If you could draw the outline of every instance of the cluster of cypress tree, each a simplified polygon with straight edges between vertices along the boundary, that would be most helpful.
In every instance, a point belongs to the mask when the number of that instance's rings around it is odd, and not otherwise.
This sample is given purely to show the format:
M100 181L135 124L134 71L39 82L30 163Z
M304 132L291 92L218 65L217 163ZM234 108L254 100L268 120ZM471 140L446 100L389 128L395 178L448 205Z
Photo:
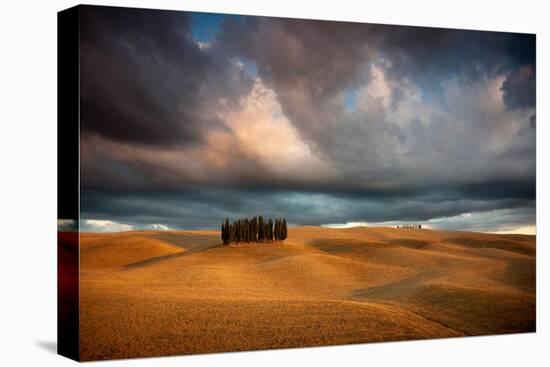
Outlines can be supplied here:
M221 237L224 243L225 244L243 242L261 242L284 241L287 237L287 226L285 218L279 218L273 221L270 217L268 221L264 221L263 216L239 219L230 224L228 218L226 218L221 227Z

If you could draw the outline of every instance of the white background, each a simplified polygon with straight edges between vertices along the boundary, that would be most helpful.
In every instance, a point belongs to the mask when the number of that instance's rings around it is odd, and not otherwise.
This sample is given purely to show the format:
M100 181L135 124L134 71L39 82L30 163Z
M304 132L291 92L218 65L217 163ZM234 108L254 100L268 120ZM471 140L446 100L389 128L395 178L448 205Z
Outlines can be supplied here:
M56 12L78 3L71 1L2 2L0 16L0 160L0 282L0 366L31 366L70 365L75 363L56 354L56 124ZM488 365L509 366L537 366L550 364L550 355L544 351L550 347L548 285L550 260L548 247L549 183L548 170L543 157L549 157L547 108L550 67L548 14L543 1L473 1L467 0L441 1L355 1L341 0L322 3L293 0L249 1L242 0L118 1L91 1L97 4L282 16L430 26L537 33L537 188L537 334L531 334L331 347L133 360L131 365L142 366L208 366L221 364L231 366L345 365L469 366ZM100 362L106 366L126 366L130 361Z

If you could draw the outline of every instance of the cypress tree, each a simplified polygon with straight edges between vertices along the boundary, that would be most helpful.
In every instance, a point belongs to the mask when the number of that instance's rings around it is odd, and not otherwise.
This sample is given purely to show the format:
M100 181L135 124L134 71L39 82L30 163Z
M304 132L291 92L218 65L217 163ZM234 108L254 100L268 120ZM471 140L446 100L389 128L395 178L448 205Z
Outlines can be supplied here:
M282 232L281 239L284 241L287 237L288 234L287 229L287 225L286 220L287 219L283 218L282 227Z
M265 238L265 225L262 216L259 216L258 223L258 241L263 241Z
M275 221L274 230L274 238L276 241L280 240L280 220L278 217Z
M256 217L253 217L252 222L252 241L255 242L257 241L258 235L258 222Z
M229 220L230 219L226 218L224 228L225 226L226 237L225 235L227 243L231 242L230 241L230 225Z
M234 223L230 225L229 234L230 232L229 241L230 243L235 241L235 227Z
M248 241L251 242L252 242L253 232L253 223L252 218L249 218L248 221Z
M245 242L245 233L244 220L242 219L240 219L240 242Z
M230 243L229 242L230 234L229 221L227 217L225 221L222 225L222 239L224 244Z
M254 224L254 219L256 218L253 218L249 219L249 241L251 242L255 242Z
M273 241L273 222L271 218L270 218L268 222L268 239L271 241Z
M240 242L244 242L244 223L242 219L239 219L239 234Z

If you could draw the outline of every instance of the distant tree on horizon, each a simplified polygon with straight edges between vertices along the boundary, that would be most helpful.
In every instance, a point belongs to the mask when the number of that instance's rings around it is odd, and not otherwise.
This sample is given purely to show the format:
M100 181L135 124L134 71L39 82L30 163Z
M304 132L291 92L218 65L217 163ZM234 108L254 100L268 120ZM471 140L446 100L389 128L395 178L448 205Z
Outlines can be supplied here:
M274 240L277 241L279 240L279 220L280 219L276 218L274 224Z
M235 222L232 223L234 224L230 225L230 231L229 229L230 235L229 242L235 242Z
M281 241L284 239L283 236L283 219L281 218L277 218L275 222L274 235L276 241Z
M258 241L260 241L260 242L264 240L266 236L265 235L265 226L263 218L263 216L259 216L258 223Z
M244 242L250 242L250 227L248 218L246 218L245 217L243 226L244 238Z
M255 242L258 240L258 221L256 217L254 216L252 220L252 241Z
M223 243L225 244L229 243L230 237L230 227L228 218L226 218L224 222L222 224L221 231L221 235Z
M268 240L273 241L273 222L271 218L270 218L268 222Z

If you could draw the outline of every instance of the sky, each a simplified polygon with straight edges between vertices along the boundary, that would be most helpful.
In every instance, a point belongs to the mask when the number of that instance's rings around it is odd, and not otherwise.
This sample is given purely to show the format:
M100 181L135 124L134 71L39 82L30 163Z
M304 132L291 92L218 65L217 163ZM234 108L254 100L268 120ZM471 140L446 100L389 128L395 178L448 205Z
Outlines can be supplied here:
M339 227L420 223L429 228L521 233L534 233L536 183L535 35L278 18L86 6L81 9L80 41L81 229L85 231L117 231L137 229L189 229L218 228L223 219L247 216L285 217L290 225L321 225Z

